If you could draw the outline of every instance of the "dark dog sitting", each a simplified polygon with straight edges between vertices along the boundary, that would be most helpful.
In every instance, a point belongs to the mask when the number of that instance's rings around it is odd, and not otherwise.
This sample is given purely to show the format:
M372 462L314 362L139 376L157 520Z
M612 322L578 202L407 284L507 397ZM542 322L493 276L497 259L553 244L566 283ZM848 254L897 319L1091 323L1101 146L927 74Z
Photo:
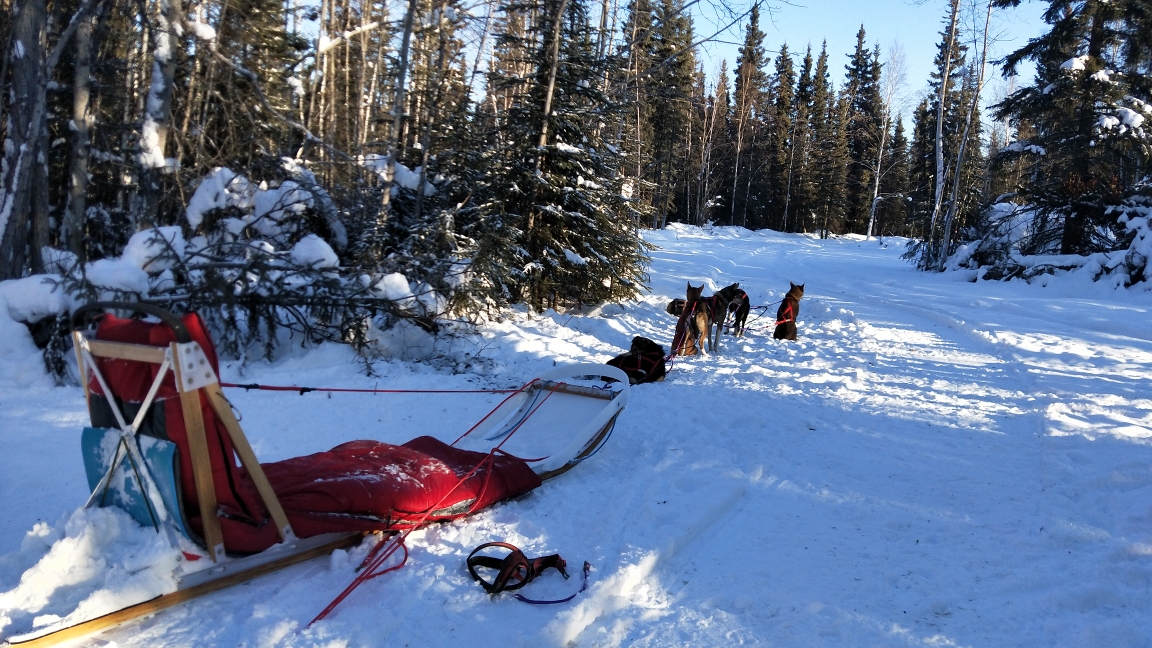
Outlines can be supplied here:
M773 337L776 339L797 340L797 329L796 322L799 312L799 302L804 294L804 284L797 285L790 282L790 289L783 299L778 310L776 326Z
M730 334L737 337L743 337L747 319L750 312L750 301L746 292L742 290L737 290L735 298L729 303L729 312L734 311L733 320L730 330Z
M668 303L666 308L666 312L677 317L681 316L684 311L685 299L677 298Z
M629 353L619 355L606 363L616 367L628 374L630 385L663 381L666 375L665 354L662 346L647 338L638 336L633 338Z

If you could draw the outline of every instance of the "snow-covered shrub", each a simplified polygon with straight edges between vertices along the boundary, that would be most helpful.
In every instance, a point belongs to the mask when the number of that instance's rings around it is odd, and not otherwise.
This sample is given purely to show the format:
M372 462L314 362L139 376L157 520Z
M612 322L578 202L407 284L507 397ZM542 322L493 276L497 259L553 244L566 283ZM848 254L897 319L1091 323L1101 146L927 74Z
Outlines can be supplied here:
M1148 265L1152 255L1152 182L1146 181L1137 185L1128 197L1120 204L1109 210L1118 215L1118 220L1124 227L1131 238L1127 246L1127 251L1124 257L1123 268L1128 276L1127 281L1129 285L1139 282L1148 282L1152 277L1149 276Z
M982 278L992 280L1019 278L1027 280L1039 275L1063 271L1084 272L1094 280L1115 276L1119 285L1131 285L1149 280L1147 269L1152 249L1152 183L1146 180L1135 184L1125 192L1122 199L1105 207L1105 213L1117 224L1112 227L1098 227L1092 234L1099 251L1084 255L1060 254L1060 214L1042 210L1033 205L1017 205L1007 202L992 205L986 211L981 236L973 242L960 246L948 261L947 270L978 269Z
M246 174L222 167L211 170L193 189L181 225L155 228L133 234L120 255L71 266L57 281L73 305L98 300L146 301L179 312L196 311L204 318L223 353L242 358L254 355L269 357L289 338L308 343L331 341L349 343L369 357L392 354L391 343L382 351L372 348L389 337L383 334L400 322L411 322L427 335L437 330L436 320L445 317L450 299L430 276L409 277L395 269L400 263L368 263L349 244L348 232L334 201L305 168L290 160L282 160L276 173L258 182Z

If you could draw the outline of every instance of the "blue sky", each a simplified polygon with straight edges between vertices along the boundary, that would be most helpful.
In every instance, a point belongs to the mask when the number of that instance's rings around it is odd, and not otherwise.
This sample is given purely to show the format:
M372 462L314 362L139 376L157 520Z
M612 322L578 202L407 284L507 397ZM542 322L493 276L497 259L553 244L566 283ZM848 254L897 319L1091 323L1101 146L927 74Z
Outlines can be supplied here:
M930 0L916 3L903 0L809 0L803 4L772 2L761 13L761 29L766 33L765 46L773 58L785 41L798 64L809 42L816 57L823 40L827 40L832 78L839 86L849 55L854 51L857 31L863 23L869 48L879 43L883 57L894 42L898 42L904 52L906 74L905 93L912 104L925 90L948 7L946 0ZM992 48L992 58L999 57L1021 46L1030 39L1044 32L1046 26L1040 17L1046 3L1033 0L1014 9L1000 10L995 14L993 32L1001 38ZM711 83L722 58L732 70L747 21L743 20L728 32L717 37L721 42L706 43L699 52ZM698 40L710 35L733 19L715 0L702 0L694 16L694 25ZM746 1L732 7L735 12L742 13L749 5ZM1030 82L1031 70L1021 69L1022 82ZM990 69L994 86L1000 73Z

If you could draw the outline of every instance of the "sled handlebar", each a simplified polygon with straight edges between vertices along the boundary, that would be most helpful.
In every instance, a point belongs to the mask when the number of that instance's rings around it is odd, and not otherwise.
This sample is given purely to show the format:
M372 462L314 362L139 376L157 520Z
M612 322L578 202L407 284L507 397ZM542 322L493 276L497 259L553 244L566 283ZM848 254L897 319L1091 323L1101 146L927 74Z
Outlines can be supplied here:
M72 313L72 326L73 330L79 329L84 325L86 316L93 311L102 311L111 309L132 311L156 317L169 326L175 333L177 342L182 343L192 342L192 339L187 329L179 317L172 313L155 305L136 302L108 301L91 302L78 308Z

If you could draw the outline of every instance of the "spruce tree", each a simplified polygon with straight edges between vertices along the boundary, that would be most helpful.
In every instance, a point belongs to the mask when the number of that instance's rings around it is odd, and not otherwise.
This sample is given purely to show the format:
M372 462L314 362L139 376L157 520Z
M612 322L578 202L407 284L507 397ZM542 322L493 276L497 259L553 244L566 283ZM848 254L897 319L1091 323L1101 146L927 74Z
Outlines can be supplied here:
M656 24L652 55L653 65L649 75L648 87L652 90L648 96L652 135L653 174L650 179L656 188L653 203L658 219L656 227L662 226L673 206L675 197L684 190L687 183L693 114L691 100L694 88L696 63L691 47L692 39L692 24L680 0L659 0L653 17Z
M796 117L795 94L794 88L796 79L786 42L781 48L776 60L773 81L775 96L768 133L769 157L765 175L767 179L768 193L766 223L775 230L786 230L785 214L790 196L790 179L795 159L795 145L794 141Z
M1032 171L1019 188L1020 199L1032 205L1035 215L1029 251L1082 254L1111 248L1122 231L1108 209L1122 200L1126 190L1148 172L1152 139L1144 125L1151 97L1148 90L1148 4L1141 0L1079 0L1070 2L1051 2L1043 17L1051 29L1005 58L1005 74L1012 74L1025 59L1036 64L1034 84L1020 89L996 106L996 116L1028 123L1035 130L1025 139L1019 139L1000 154L1004 157L1028 156L1036 160ZM1015 0L999 0L998 6L1015 6Z
M814 123L813 130L813 177L816 188L812 202L812 227L824 237L838 229L844 211L846 171L848 162L848 144L845 120L847 109L847 97L840 99L835 95L829 78L827 49L825 43L817 60L813 81L812 119Z
M605 62L597 56L584 0L568 0L559 29L552 29L560 2L545 2L542 13L546 27L534 58L541 63L533 74L531 91L516 120L510 120L508 139L484 159L489 169L479 188L483 191L481 206L471 212L480 242L474 264L494 299L523 300L536 310L635 297L645 281L646 247L638 236L635 223L646 214L623 197L622 156L596 135L597 125L612 108L596 82L603 75ZM551 51L558 52L553 100L546 116L543 107L551 80ZM536 146L541 132L548 133L544 147ZM488 232L502 230L501 236L488 236ZM552 34L561 39L555 45Z
M888 149L885 156L888 161L886 165L887 171L882 177L881 192L881 199L877 207L877 217L876 232L879 236L892 235L907 235L906 222L908 214L909 154L909 144L903 128L902 116L896 115L893 134L888 144Z
M880 145L883 120L883 103L880 92L881 68L878 49L870 51L866 46L864 29L862 25L858 32L856 48L847 66L844 93L849 101L846 124L849 155L846 184L845 229L850 232L863 233L867 225L871 208L873 183L878 149Z
M762 120L767 111L769 96L769 81L764 69L767 63L764 41L765 35L759 28L759 5L753 5L745 32L744 42L740 49L735 68L734 93L733 138L736 150L732 181L729 224L749 225L749 211L755 219L761 202L759 191L753 192L752 187L757 181L757 171L761 170L760 148L757 144L762 142Z
M934 199L935 155L935 142L934 137L935 117L930 108L929 100L924 98L913 113L913 136L909 149L908 195L908 236L914 238L927 239Z
M784 219L783 230L790 232L806 231L804 224L806 215L810 213L816 187L812 178L812 153L814 149L812 120L814 87L813 80L813 61L810 45L804 57L797 85L795 101L796 111L792 137L793 147L786 184Z

